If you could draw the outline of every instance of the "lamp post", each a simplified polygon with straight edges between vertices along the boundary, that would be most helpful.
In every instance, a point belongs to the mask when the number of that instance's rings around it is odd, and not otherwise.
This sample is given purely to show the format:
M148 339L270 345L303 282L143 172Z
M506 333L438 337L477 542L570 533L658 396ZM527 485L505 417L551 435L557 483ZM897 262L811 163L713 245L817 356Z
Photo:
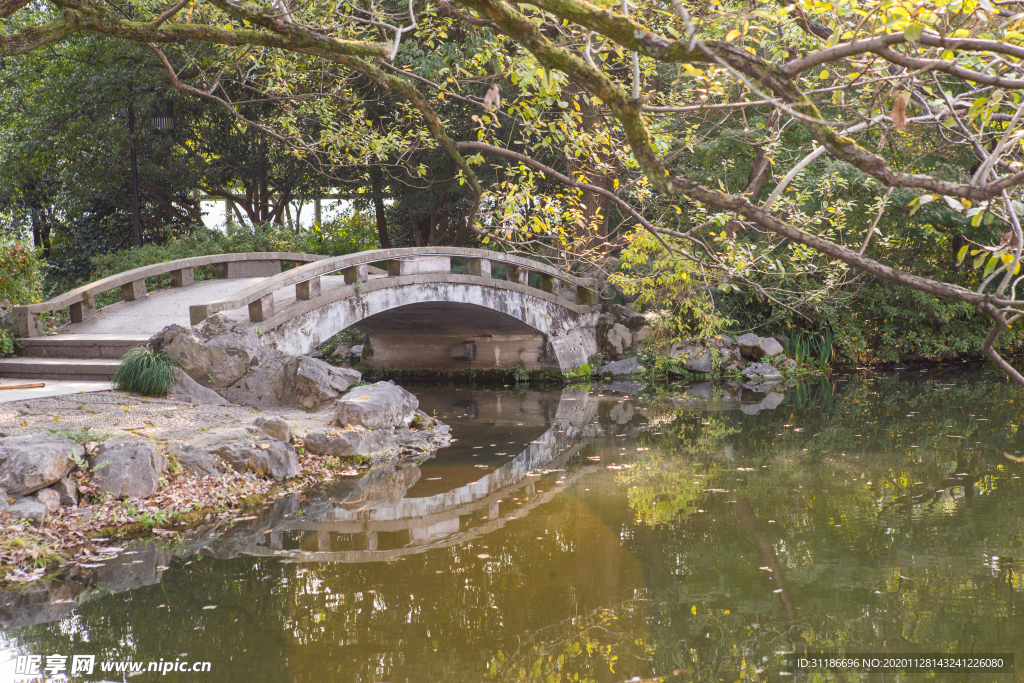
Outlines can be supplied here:
M135 136L135 116L133 104L129 104L128 113L128 126L131 137L130 157L133 198L133 244L137 247L142 246L141 220L139 196L139 189L137 155ZM173 100L166 99L158 102L154 106L150 121L152 127L162 134L173 134L175 121L173 107Z
M137 155L135 137L135 118L133 105L129 103L128 114L128 125L131 138L130 155L132 187L133 195L132 199L133 211L133 243L137 248L142 246L141 224L139 198Z

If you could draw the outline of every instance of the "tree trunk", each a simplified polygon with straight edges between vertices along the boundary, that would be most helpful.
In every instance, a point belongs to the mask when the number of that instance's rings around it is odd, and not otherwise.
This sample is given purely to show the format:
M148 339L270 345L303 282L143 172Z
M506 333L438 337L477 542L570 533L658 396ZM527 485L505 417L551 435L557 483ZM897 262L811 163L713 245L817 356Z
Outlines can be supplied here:
M577 206L581 211L584 223L575 236L580 242L579 246L585 250L595 248L607 240L609 229L609 216L611 200L606 197L596 193L584 191ZM571 156L567 161L567 174L577 179L581 174L586 175L586 182L609 192L613 191L615 176ZM598 108L586 103L581 110L583 127L589 133L595 133L601 128L603 121ZM614 157L598 159L601 162L615 163Z
M391 245L385 213L385 208L383 200L382 181L382 174L379 167L371 167L370 175L371 179L372 197L375 211L376 225L380 247L383 249L390 249Z

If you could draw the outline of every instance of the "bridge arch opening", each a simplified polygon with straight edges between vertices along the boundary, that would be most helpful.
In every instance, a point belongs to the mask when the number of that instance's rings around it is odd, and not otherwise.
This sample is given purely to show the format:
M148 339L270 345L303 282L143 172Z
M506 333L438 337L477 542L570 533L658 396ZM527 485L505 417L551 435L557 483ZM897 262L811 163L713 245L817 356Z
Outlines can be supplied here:
M364 363L371 367L445 372L463 370L509 370L521 362L531 371L569 372L583 364L597 350L594 334L598 310L574 305L555 295L500 281L453 281L457 276L434 275L388 278L367 282L355 295L339 295L301 303L305 306L263 328L269 340L280 350L291 353L306 353L342 330L352 326L367 335L373 355L364 354Z
M399 370L412 369L433 371L507 369L522 363L531 369L560 370L557 357L545 334L535 328L508 314L475 304L439 301L431 301L400 306L369 316L353 326L367 336L369 349L363 353L365 366Z

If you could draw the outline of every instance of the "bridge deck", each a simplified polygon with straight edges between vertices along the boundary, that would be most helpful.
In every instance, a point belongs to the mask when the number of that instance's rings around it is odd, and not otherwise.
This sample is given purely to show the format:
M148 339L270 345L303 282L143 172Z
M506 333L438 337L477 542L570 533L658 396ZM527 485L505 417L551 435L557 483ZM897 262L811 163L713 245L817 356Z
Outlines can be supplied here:
M132 302L122 302L99 309L95 316L80 323L71 323L60 328L60 333L79 335L130 335L148 338L170 324L178 324L186 327L190 326L189 306L232 295L266 279L258 277L239 279L202 281L188 287L163 289L148 294L145 298ZM294 288L285 288L274 293L275 305L282 306L294 301ZM322 285L325 289L344 285L344 278L340 276L327 276L322 278ZM222 313L227 317L241 321L248 321L248 312L244 308Z

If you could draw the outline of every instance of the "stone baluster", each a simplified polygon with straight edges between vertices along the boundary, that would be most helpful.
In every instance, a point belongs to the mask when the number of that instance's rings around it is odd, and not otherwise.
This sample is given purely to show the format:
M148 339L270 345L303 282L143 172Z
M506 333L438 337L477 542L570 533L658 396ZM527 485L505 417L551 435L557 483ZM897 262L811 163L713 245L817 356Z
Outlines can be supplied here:
M43 327L41 319L41 314L30 310L28 306L19 306L15 308L15 320L19 337L34 337L43 335Z
M170 271L171 287L183 287L192 285L195 281L194 268L184 268L182 269Z
M264 322L274 314L274 297L272 293L248 304L249 318L251 322Z
M594 305L595 299L595 293L593 289L582 285L576 285L576 303L582 305L586 305L590 306Z
M129 283L124 284L121 288L122 294L122 299L125 301L134 301L142 299L146 297L146 283L144 279L140 279Z
M561 291L561 281L552 275L541 273L540 289L545 292L553 294L557 296Z
M343 271L346 284L354 284L364 282L368 280L368 265L364 264L348 267Z
M474 276L491 278L491 262L489 259L475 258L468 258L469 274Z
M72 323L80 323L94 316L96 313L95 299L91 293L87 293L83 295L83 300L70 305L70 315Z
M524 284L528 284L528 275L529 271L522 267L517 265L507 264L507 281Z
M296 300L310 300L319 297L321 293L321 279L319 276L306 281L295 284L295 296Z

